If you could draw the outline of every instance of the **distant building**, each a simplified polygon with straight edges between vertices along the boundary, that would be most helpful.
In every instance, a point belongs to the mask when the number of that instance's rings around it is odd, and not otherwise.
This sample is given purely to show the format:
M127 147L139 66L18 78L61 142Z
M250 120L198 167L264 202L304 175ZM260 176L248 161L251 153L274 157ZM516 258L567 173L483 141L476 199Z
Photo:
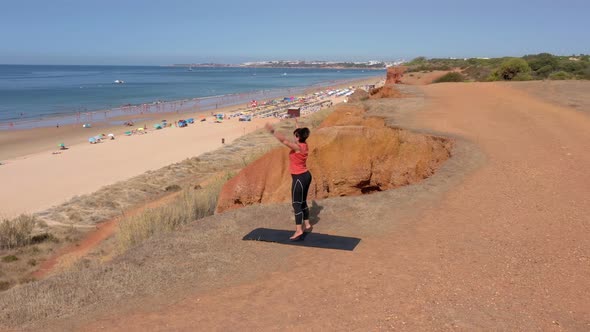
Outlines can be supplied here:
M300 117L300 108L298 107L290 107L292 108L288 108L287 113L290 118Z

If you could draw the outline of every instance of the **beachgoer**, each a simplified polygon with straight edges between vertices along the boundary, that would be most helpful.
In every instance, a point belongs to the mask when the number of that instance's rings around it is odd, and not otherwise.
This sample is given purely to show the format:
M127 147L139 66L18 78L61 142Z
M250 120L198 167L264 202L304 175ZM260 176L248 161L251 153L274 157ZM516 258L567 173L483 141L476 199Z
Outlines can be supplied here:
M308 128L299 128L296 121L297 127L293 133L294 139L288 139L282 134L276 131L270 123L265 124L265 128L272 134L282 143L291 149L289 153L289 167L292 178L291 194L292 200L292 204L294 211L296 228L295 232L290 238L292 241L299 240L301 236L305 232L310 232L312 229L309 219L309 209L307 203L307 195L313 177L307 168L306 163L308 155L308 146L305 140L309 137L310 131Z

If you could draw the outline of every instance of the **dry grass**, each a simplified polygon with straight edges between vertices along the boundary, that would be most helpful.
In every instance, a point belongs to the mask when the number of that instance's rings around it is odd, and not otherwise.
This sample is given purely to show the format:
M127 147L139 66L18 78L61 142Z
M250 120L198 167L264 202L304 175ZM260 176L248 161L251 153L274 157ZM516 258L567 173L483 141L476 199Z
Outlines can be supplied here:
M197 189L190 188L184 189L178 197L171 203L165 206L153 209L149 209L138 215L121 220L119 224L119 230L116 235L117 241L119 248L122 252L143 242L155 234L170 232L176 230L181 226L195 220L201 219L214 213L219 193L224 183L231 177L231 173L226 173L226 175L218 177L203 188Z
M15 285L27 283L34 280L29 276L36 268L38 262L43 260L52 254L54 249L59 241L54 234L48 233L47 226L35 217L30 215L22 215L18 217L10 220L4 219L0 221L0 292L10 288ZM55 229L54 232L64 232L63 228L59 230Z
M31 242L33 231L38 222L34 216L26 215L20 215L20 216L11 220L6 219L0 220L0 249L11 249L27 245Z

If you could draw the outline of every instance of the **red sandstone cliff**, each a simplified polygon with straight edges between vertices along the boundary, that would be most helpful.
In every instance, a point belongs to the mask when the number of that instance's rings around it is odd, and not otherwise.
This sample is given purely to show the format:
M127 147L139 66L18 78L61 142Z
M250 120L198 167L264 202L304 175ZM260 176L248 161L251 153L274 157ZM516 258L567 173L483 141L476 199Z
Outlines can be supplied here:
M374 117L365 117L365 112L359 105L337 105L335 111L325 120L319 128L313 131L308 141L310 149L308 166L313 177L308 199L355 195L390 189L419 181L431 175L438 166L450 156L451 143L445 139L413 133L409 131L387 127L382 119ZM271 151L244 169L224 186L218 201L217 211L221 212L230 209L252 204L290 201L291 177L288 170L288 148L280 147Z

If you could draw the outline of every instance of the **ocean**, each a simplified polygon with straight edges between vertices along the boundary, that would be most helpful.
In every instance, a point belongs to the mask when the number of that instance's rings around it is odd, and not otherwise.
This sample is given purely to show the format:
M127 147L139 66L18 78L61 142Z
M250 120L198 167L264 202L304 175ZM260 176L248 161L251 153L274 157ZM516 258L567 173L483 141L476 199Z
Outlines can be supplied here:
M109 115L116 115L124 104L128 108L143 104L144 110L151 110L147 104L158 104L159 111L169 111L183 107L199 105L204 109L246 102L252 99L262 99L275 98L301 93L311 86L328 86L365 77L384 75L385 71L365 70L225 67L219 68L195 67L191 69L183 67L132 66L6 65L0 65L0 129L27 127L38 125L55 125L56 117L61 117L64 123L89 120L89 115L101 111L112 110ZM116 80L125 81L117 85Z

